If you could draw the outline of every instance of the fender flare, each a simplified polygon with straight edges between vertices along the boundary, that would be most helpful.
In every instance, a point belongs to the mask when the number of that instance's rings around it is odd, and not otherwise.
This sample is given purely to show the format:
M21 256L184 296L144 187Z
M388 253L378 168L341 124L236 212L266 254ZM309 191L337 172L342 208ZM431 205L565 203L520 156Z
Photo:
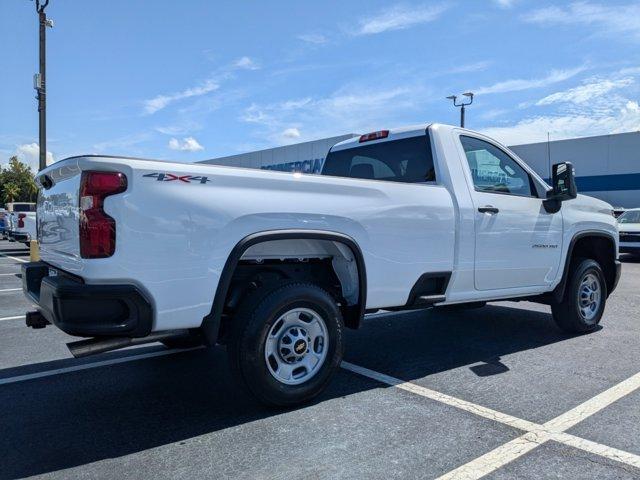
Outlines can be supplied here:
M566 254L562 277L559 283L552 292L553 299L558 302L562 302L566 288L573 251L576 243L581 239L587 237L601 237L611 241L613 244L615 249L616 242L614 237L608 233L601 231L594 231L588 230L576 233L571 240ZM618 258L615 256L614 261Z
M308 239L327 240L342 243L349 247L354 256L358 270L359 286L358 304L346 307L345 324L356 329L364 316L366 305L367 284L366 277L366 269L363 254L356 241L350 236L336 232L320 230L290 229L257 232L249 235L240 240L231 251L226 261L218 282L211 311L203 320L201 328L206 344L214 346L217 341L225 299L226 299L233 275L242 256L247 249L254 245L268 241L292 239Z

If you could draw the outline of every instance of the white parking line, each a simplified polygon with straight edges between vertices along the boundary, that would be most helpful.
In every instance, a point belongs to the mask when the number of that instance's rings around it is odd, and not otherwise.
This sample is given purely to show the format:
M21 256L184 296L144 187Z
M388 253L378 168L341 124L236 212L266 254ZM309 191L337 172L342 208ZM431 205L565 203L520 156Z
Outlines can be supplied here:
M204 347L194 347L196 348L163 350L136 355L83 364L56 369L49 370L11 377L5 378L0 378L0 385L5 385L35 379L73 372L91 369L106 366L125 363L145 359L157 357L199 349Z
M22 288L13 288L9 289L0 289L0 293L5 292L9 292L18 291L22 290Z
M9 255L3 254L5 253L0 253L0 256L8 258L19 262L26 263L29 261L21 258L15 257Z
M440 476L437 480L469 480L478 479L489 474L512 461L536 448L549 439L549 434L545 433L527 432L527 433L515 439L508 442L480 457L451 471L444 475Z
M14 316L4 317L0 318L0 321L4 321L22 319L26 317L24 315L20 315L18 316Z
M18 274L15 273L0 273L0 276L14 276Z
M640 372L563 414L541 425L500 412L408 382L343 361L342 367L347 370L404 390L525 431L526 433L467 463L438 478L441 479L478 479L492 472L518 458L546 442L551 440L639 468L640 468L640 456L565 433L566 430L596 413L628 394L640 388Z
M341 367L352 372L410 392L466 411L483 417L492 420L512 426L519 429L529 431L541 428L538 424L521 419L454 397L405 381L356 365L343 361Z
M563 414L545 423L545 427L556 432L563 432L574 426L588 417L596 413L632 392L640 388L640 372L633 376L601 393Z

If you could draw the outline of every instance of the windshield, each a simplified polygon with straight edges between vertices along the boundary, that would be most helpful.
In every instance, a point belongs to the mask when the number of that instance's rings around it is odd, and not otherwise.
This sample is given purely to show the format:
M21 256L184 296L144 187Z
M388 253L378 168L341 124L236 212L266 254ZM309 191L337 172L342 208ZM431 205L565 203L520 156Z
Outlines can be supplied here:
M622 214L618 219L619 223L623 224L624 223L640 223L640 210L635 210L633 211L628 211Z

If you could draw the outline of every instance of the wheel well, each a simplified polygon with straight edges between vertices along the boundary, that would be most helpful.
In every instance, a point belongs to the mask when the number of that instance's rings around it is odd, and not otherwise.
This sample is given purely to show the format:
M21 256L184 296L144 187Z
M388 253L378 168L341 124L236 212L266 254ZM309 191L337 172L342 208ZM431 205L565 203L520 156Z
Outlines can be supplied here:
M222 273L211 312L203 321L202 327L203 333L209 344L224 340L234 314L243 299L254 290L289 281L302 281L312 283L323 288L336 299L347 327L357 328L363 315L366 301L366 279L362 254L353 240L344 235L321 232L306 232L276 231L251 236L240 242L232 252Z
M609 235L588 234L579 237L573 243L569 251L569 257L566 264L562 282L556 289L556 296L562 298L568 277L569 271L576 258L588 258L597 261L602 268L607 286L607 290L608 294L612 292L614 288L616 279L616 268L615 261L617 257L615 246L615 242Z

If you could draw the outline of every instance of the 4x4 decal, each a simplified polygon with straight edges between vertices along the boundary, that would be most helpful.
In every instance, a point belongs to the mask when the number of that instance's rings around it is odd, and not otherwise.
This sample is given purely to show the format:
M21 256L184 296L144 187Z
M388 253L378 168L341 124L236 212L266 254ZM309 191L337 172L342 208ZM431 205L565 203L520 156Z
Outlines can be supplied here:
M198 182L204 184L212 181L205 176L177 175L169 173L151 173L143 175L145 177L154 178L158 181L175 181L187 183Z

